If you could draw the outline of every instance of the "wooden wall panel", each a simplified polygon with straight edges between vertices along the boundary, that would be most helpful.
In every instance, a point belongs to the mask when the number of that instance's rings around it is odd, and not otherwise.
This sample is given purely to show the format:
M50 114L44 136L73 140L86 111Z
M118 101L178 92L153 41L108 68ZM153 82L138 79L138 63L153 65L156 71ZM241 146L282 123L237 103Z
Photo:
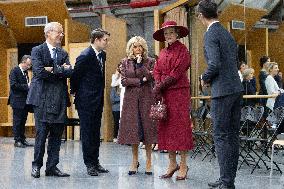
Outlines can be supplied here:
M69 46L69 56L71 65L74 67L76 60L76 59L84 49L88 47L91 44L89 43L70 43ZM74 118L78 118L78 114L73 103L74 102L74 98L72 95L70 99L71 100L71 104L72 104L70 108L68 108L69 116L70 117ZM74 131L74 140L79 140L80 138L80 128L75 126ZM73 134L71 131L67 131L68 139L71 134Z
M256 29L254 30L249 32L247 39L247 49L250 50L251 54L250 57L251 65L248 66L252 67L255 71L255 75L257 79L257 84L259 83L258 81L258 77L260 69L261 69L259 65L259 60L261 56L266 55L266 40L265 33L266 33L265 29ZM259 85L258 88L259 90Z
M71 43L76 43L89 42L90 34L91 30L89 26L85 24L80 23L70 19L68 19L68 42Z
M283 47L284 49L284 24L282 23L277 31L271 32L269 32L269 50L269 54L268 54L272 61L274 61L278 63L280 71L284 72L284 52Z
M106 77L105 89L104 106L103 118L104 122L103 129L103 135L104 141L112 141L113 137L113 123L111 106L110 97L110 91L111 79L112 75L115 71L120 60L126 56L126 52L125 52L127 40L127 30L126 21L122 19L118 19L114 17L103 15L102 18L102 28L106 30L111 33L110 41L109 45L106 51L107 52L106 69L105 77Z
M190 25L191 41L191 53L192 57L191 72L191 90L192 96L198 96L200 91L199 90L199 83L200 85L198 78L204 71L207 66L205 62L203 44L203 39L204 33L206 30L205 26L203 26L201 22L194 17L192 17L192 21ZM199 101L194 100L196 101L192 101L193 105L193 107L197 108Z

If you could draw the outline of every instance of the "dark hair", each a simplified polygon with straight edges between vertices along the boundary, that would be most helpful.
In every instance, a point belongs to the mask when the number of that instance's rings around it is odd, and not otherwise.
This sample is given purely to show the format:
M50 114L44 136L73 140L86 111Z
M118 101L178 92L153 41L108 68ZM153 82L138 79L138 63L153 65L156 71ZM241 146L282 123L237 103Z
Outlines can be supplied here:
M211 0L202 0L198 3L197 12L202 14L204 17L208 19L217 18L218 16L217 10L218 8L217 4Z
M244 63L246 66L246 62L242 61L238 63L238 69L239 71L241 67Z
M103 38L104 35L109 35L110 37L110 33L100 28L96 28L98 29L94 29L91 33L90 42L93 43L94 43L95 39L99 39Z
M259 64L262 68L264 63L265 64L268 60L270 58L267 56L262 56L259 61L260 61Z
M23 63L27 61L27 59L32 59L30 55L24 55L21 59L19 63L19 64Z

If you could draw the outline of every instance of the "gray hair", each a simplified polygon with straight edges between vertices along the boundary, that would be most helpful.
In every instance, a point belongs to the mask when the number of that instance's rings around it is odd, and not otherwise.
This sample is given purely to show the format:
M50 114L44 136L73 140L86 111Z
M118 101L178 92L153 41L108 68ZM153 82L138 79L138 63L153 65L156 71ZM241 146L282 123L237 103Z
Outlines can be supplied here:
M254 73L254 69L252 68L247 68L243 71L242 75L245 80L253 71Z
M57 29L58 27L62 27L62 25L60 23L56 22L50 22L46 24L44 28L44 33L46 37L48 35L46 34L50 31Z

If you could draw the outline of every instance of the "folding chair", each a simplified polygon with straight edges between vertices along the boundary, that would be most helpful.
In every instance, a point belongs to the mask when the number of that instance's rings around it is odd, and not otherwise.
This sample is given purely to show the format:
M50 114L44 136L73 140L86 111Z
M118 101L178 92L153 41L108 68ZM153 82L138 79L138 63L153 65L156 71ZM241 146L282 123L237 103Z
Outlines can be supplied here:
M247 106L242 109L242 114L244 117L243 124L241 125L240 132L240 148L239 157L242 158L241 162L238 169L240 169L243 163L246 163L249 167L250 165L249 161L254 161L254 157L249 153L251 146L250 142L247 140L254 136L258 136L258 132L260 131L259 127L264 113L264 107L260 106L254 107ZM244 152L247 155L243 155ZM242 117L241 120L242 122Z
M284 146L284 140L275 140L273 143L272 148L271 157L270 166L271 164L270 171L270 179L272 177L273 167L273 162L274 148L275 145L279 145Z
M202 154L202 152L206 152L206 154L203 160L212 152L212 145L211 145L213 140L212 139L212 129L211 122L207 128L206 127L206 120L209 120L210 118L210 111L208 106L206 105L204 106L202 106L195 111L192 111L192 117L195 121L196 125L195 124L195 129L193 130L193 134L195 141L195 148L193 151L193 155L192 153L191 158L195 158L198 154Z
M260 129L256 129L250 137L246 139L248 149L247 153L245 157L246 159L248 156L253 157L254 164L251 173L252 174L256 168L256 167L260 167L259 163L262 162L268 171L270 169L269 168L266 162L271 160L269 154L268 156L268 151L269 149L277 138L277 132L284 117L284 107L280 107L275 109L270 113L266 119L266 121ZM267 133L267 128L271 126L271 125L275 125L276 129L271 133ZM277 163L273 161L274 164L279 172L282 173L282 172Z

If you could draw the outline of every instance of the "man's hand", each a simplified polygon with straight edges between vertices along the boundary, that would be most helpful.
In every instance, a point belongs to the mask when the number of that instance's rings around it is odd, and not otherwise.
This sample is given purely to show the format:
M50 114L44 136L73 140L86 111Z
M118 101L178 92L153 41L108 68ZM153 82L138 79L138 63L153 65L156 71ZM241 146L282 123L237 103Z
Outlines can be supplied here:
M72 68L71 65L65 63L62 65L64 69L71 69Z
M53 69L53 67L44 67L45 70L51 73L52 73Z
M210 87L210 84L209 83L205 83L204 80L200 80L202 88L203 87Z

